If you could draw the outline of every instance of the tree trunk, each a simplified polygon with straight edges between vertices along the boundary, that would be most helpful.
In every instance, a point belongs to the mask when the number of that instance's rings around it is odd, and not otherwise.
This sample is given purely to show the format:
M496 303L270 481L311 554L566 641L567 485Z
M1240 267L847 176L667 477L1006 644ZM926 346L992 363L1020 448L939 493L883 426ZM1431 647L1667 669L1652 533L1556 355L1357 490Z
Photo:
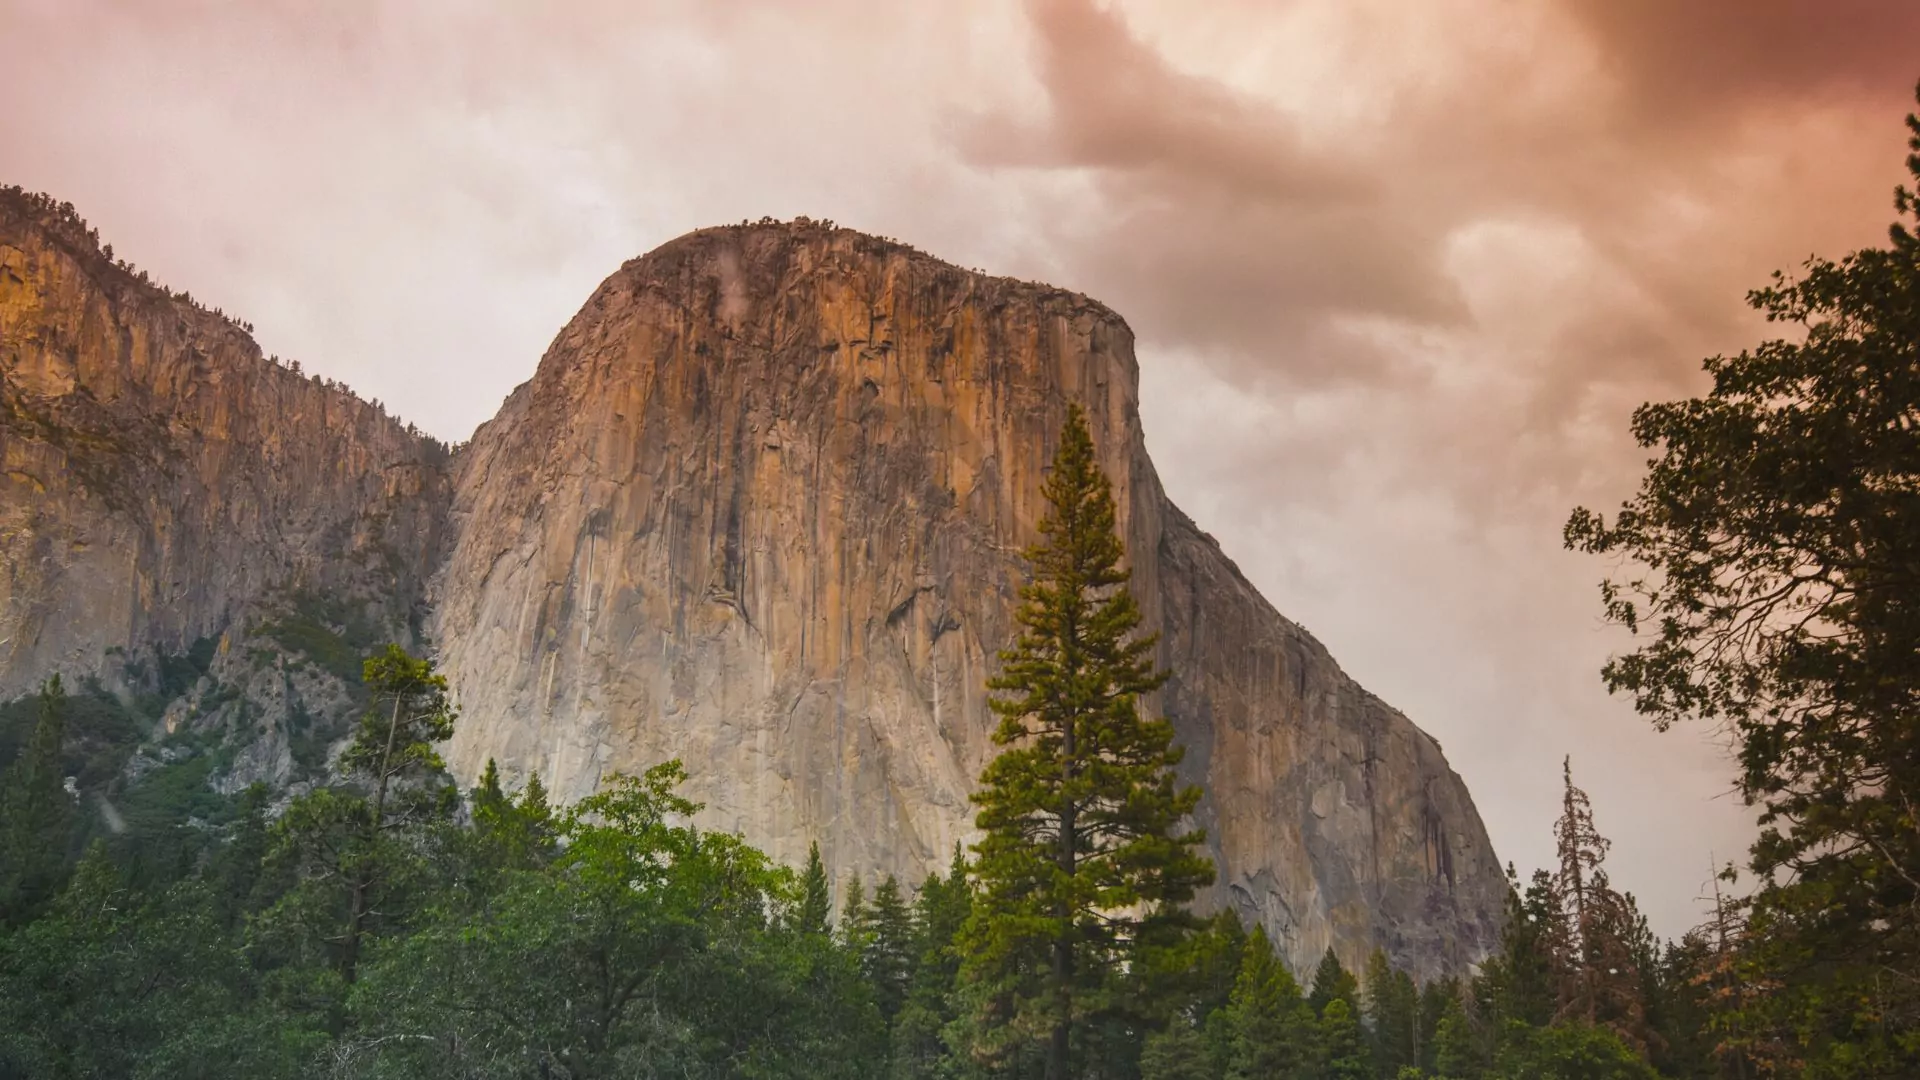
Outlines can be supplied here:
M1063 902L1058 912L1061 923L1054 946L1054 973L1057 1012L1049 1046L1047 1064L1047 1080L1068 1080L1071 1043L1073 957L1074 913L1069 905ZM1076 874L1076 810L1069 790L1064 795L1060 812L1058 865L1069 880ZM1070 785L1075 773L1074 765L1076 752L1074 719L1070 714L1065 723L1062 770L1064 784Z
M343 980L350 984L355 982L360 945L369 908L368 896L372 883L368 872L363 870L355 879L351 896L349 924L347 930L342 969ZM385 746L376 775L376 787L370 833L367 839L370 846L377 841L383 822L385 801L388 785L388 774L393 746L397 735L398 717L401 701L396 694Z

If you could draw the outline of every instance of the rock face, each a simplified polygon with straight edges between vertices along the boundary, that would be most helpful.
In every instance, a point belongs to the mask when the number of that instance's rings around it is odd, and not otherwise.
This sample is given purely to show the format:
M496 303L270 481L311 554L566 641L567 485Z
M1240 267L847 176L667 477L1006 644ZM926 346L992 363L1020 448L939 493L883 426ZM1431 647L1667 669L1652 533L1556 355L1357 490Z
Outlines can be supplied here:
M1268 606L1212 541L1166 499L1143 445L1131 332L1117 315L1082 295L972 274L873 237L805 223L702 230L629 263L605 282L455 464L451 554L434 586L431 631L464 710L448 759L467 778L489 758L578 798L611 773L682 758L706 826L734 830L792 863L816 840L836 876L890 872L915 882L972 835L968 793L992 751L983 685L1010 636L1023 547L1037 539L1041 478L1069 401L1083 402L1116 492L1137 595L1174 677L1154 705L1175 721L1221 876L1208 900L1262 920L1300 971L1330 945L1351 965L1377 944L1417 975L1455 970L1483 956L1496 940L1505 880L1467 793L1430 737L1346 677L1317 642Z
M0 190L0 697L16 696L56 669L155 699L155 739L182 726L225 733L236 754L220 782L295 784L325 771L325 748L357 706L356 657L378 640L433 643L463 711L447 758L463 782L494 757L510 778L534 772L565 797L581 797L609 774L682 758L706 826L733 830L793 863L817 840L836 877L894 872L912 884L972 836L968 794L992 751L984 683L1014 631L1011 614L1042 505L1039 482L1070 400L1085 405L1116 493L1139 601L1173 678L1152 706L1174 719L1221 879L1203 901L1263 921L1299 971L1330 945L1352 966L1377 944L1418 976L1455 970L1484 956L1496 940L1505 882L1469 797L1432 740L1344 675L1318 643L1267 604L1204 533L1167 501L1143 446L1131 332L1115 313L1075 293L968 273L885 241L809 223L703 230L626 265L600 287L523 385L457 456L346 392L263 357L244 328L115 264L69 207Z
M0 699L25 692L54 670L152 690L157 660L219 642L207 668L229 692L192 694L167 713L169 724L201 719L198 697L230 727L246 720L252 733L238 780L289 778L289 717L351 709L339 685L343 665L248 661L243 655L257 632L287 631L292 601L320 595L337 618L366 625L365 636L405 637L449 502L445 450L356 397L268 360L241 325L154 286L107 256L70 208L10 189L0 192Z

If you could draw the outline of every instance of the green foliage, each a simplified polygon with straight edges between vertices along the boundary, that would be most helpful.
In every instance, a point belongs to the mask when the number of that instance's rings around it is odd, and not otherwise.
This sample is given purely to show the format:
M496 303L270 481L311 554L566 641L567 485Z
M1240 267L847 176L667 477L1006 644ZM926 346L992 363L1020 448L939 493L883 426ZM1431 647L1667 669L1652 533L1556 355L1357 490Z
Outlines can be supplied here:
M1499 1080L1653 1080L1658 1074L1611 1030L1574 1023L1538 1028L1521 1028L1505 1041L1489 1077Z
M65 875L67 847L72 828L72 803L65 790L62 765L68 704L58 675L46 681L36 703L36 724L23 751L0 780L0 926L27 921L37 914L59 889Z
M1076 1032L1103 1009L1114 979L1139 941L1190 921L1182 905L1213 878L1211 864L1194 850L1204 834L1180 826L1199 800L1199 789L1179 786L1173 770L1181 759L1169 721L1141 717L1139 700L1165 683L1152 663L1153 637L1133 637L1142 617L1128 589L1110 484L1099 469L1084 418L1077 406L1070 411L1058 453L1042 487L1048 508L1040 526L1043 542L1026 553L1033 574L1016 615L1022 634L1002 656L1003 672L990 682L999 754L986 768L974 800L979 807L976 877L981 888L964 938L968 972L1004 1038L976 1047L986 1058L1008 1059L1020 1038L1044 1039L1050 1077L1066 1077Z
M72 776L81 791L95 790L117 776L146 731L146 723L90 679L84 681L78 693L62 692L63 728L58 766L62 777ZM36 692L0 706L0 772L9 767L27 747L41 718L42 696Z
M125 888L103 845L96 845L81 863L53 911L18 934L0 940L0 1013L14 1021L0 1026L0 1075L48 1077L291 1077L321 1040L318 1032L271 1014L250 992L247 971L213 915L216 904L203 885L188 882L147 900Z
M1343 966L1330 946L1317 966L1308 997L1309 1004L1317 1015L1323 1015L1328 1004L1336 998L1352 1002L1359 999L1359 983Z
M1225 1012L1226 1027L1230 1035L1226 1076L1234 1080L1306 1080L1315 1062L1315 1018L1294 977L1274 951L1263 928L1256 926L1247 939L1241 967Z
M676 761L635 777L621 777L563 817L563 849L549 873L523 872L476 916L447 918L382 948L352 998L362 1028L348 1050L369 1060L369 1075L472 1077L550 1075L554 1076L871 1076L881 1047L879 1017L862 989L853 958L817 936L792 931L775 913L796 899L793 876L735 838L673 823L698 809L673 792L685 775Z
M915 937L911 914L895 878L889 874L875 890L873 898L865 910L864 923L868 933L862 956L862 968L875 993L883 1017L891 1021L904 1005L915 960Z
M332 967L344 985L356 979L362 945L367 937L403 920L408 893L418 892L419 848L425 828L451 814L454 799L433 744L451 736L454 717L444 676L435 674L430 661L413 658L395 645L364 663L364 681L370 696L370 705L339 764L369 791L322 788L294 800L275 827L274 858L294 874L296 881L263 920L261 942L326 942Z
M377 632L362 605L308 591L297 591L289 597L287 610L279 617L260 626L257 631L289 652L306 657L317 667L341 680L351 689L357 688L361 681L364 657L377 640Z
M1372 1065L1364 1043L1363 1031L1347 999L1336 997L1329 1001L1319 1020L1320 1056L1317 1073L1326 1080L1364 1080L1372 1075Z
M802 932L824 935L828 933L831 910L830 887L817 842L810 844L807 864L802 875L800 904L796 907L795 927Z
M1604 680L1662 728L1695 716L1726 727L1739 743L1741 792L1761 813L1762 832L1749 861L1757 883L1742 940L1739 980L1757 991L1728 1002L1727 1035L1762 1062L1819 1076L1890 1077L1920 1075L1920 671L1920 342L1920 199L1902 188L1888 246L1806 263L1800 276L1750 293L1751 306L1793 334L1704 364L1714 386L1701 398L1643 405L1633 414L1633 436L1656 453L1636 495L1611 518L1578 508L1566 524L1567 545L1637 566L1629 578L1602 583L1606 615L1642 637L1636 650L1608 661ZM1920 119L1909 115L1911 171L1920 181Z
M1437 1021L1434 1036L1434 1050L1431 1062L1431 1075L1444 1080L1475 1080L1483 1074L1483 1065L1467 1020L1456 1002L1453 1008L1444 1012Z
M1220 1074L1217 1062L1204 1033L1182 1020L1147 1039L1140 1060L1140 1080L1215 1080Z
M1393 970L1383 951L1376 950L1369 956L1362 1000L1375 1076L1391 1080L1405 1067L1418 1067L1419 1003L1418 991L1407 974Z

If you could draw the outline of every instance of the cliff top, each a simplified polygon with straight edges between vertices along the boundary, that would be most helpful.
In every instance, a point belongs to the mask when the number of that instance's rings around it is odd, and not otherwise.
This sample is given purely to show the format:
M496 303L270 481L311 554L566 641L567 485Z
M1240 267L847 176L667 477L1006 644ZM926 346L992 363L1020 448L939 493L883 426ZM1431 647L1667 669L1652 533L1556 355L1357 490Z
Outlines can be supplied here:
M783 221L768 217L726 225L699 228L672 239L622 264L621 272L654 271L680 262L715 257L722 249L751 250L764 244L766 250L807 247L823 253L833 252L880 260L903 260L931 274L951 274L1012 291L1036 294L1041 301L1052 300L1097 311L1103 317L1124 325L1126 320L1109 306L1086 294L1040 281L997 275L978 267L963 267L935 256L898 239L843 227L831 220L801 216Z

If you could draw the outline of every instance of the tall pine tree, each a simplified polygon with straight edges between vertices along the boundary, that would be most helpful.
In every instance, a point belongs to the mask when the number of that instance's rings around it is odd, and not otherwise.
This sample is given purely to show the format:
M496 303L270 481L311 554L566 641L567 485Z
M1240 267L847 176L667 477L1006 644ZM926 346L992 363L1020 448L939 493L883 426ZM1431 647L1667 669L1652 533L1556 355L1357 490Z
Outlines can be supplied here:
M1610 843L1596 830L1588 795L1572 783L1569 758L1564 764L1563 814L1555 826L1560 866L1552 885L1557 911L1548 942L1558 985L1557 1019L1609 1026L1630 1045L1644 1052L1649 1044L1640 975L1632 946L1632 935L1639 921L1627 898L1611 888L1603 863Z
M1179 786L1174 771L1182 756L1169 721L1141 716L1141 700L1167 680L1151 661L1155 637L1134 635L1142 618L1127 584L1111 486L1098 464L1082 410L1073 406L1043 490L1048 509L1040 525L1043 542L1026 552L1033 573L1016 616L1023 633L1002 655L1003 673L991 681L999 755L988 765L975 797L984 838L975 846L980 895L965 934L968 973L993 1014L1043 1039L1048 1080L1069 1077L1076 1034L1099 1009L1103 989L1148 925L1189 920L1182 906L1213 876L1209 860L1194 851L1204 834L1180 825L1200 799L1199 788Z

